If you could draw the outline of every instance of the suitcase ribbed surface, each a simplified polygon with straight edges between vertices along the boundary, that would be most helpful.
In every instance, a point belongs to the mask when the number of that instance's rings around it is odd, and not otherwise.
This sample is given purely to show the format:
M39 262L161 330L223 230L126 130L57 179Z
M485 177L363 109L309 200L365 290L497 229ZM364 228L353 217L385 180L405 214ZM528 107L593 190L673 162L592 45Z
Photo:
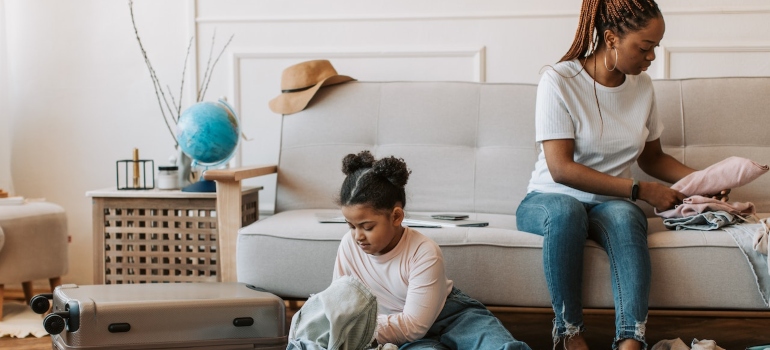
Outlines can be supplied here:
M255 342L250 348L264 349L285 347L285 309L282 299L272 294L255 290L242 283L171 283L164 284L98 285L88 286L62 285L54 291L54 311L62 311L69 301L76 301L80 307L79 328L76 332L63 331L58 337L64 349L128 348L163 349L188 344L190 349L209 344L203 348L219 349L227 343L233 344ZM233 320L253 318L253 325L236 327ZM124 328L127 323L131 328L124 332L110 332L110 325L118 325ZM221 349L236 349L241 347L229 346Z

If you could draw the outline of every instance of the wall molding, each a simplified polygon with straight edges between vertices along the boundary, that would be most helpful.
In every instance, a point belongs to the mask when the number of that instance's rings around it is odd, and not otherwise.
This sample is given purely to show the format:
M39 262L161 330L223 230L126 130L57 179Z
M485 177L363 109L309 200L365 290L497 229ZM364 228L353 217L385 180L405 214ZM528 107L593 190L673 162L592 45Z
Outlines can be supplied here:
M381 48L342 48L332 49L326 48L310 49L306 48L286 49L269 48L258 50L234 47L230 50L229 59L229 89L228 94L232 99L231 103L238 116L242 116L241 93L241 62L248 59L274 59L278 58L293 59L311 59L319 57L330 58L395 58L422 57L467 57L473 60L475 82L486 82L486 48L482 46L473 48L463 47L442 47L430 49L392 48L385 50ZM232 165L238 168L242 163L242 150L239 146Z
M663 65L662 69L663 75L662 79L670 79L671 75L671 58L672 54L683 53L748 53L765 52L770 53L770 45L715 45L713 46L703 45L697 46L660 46L661 55L663 58Z
M195 20L198 24L211 23L280 23L303 22L364 22L387 21L426 21L449 20L484 20L507 19L542 19L565 18L577 18L579 13L575 11L563 12L508 12L452 13L401 14L384 14L380 15L364 14L338 15L280 15L258 16L196 16ZM701 15L745 15L770 14L770 7L746 7L742 8L714 8L692 9L673 9L664 11L664 16Z
M303 48L297 49L268 49L258 50L239 48L233 48L230 52L230 88L229 95L234 97L233 106L239 114L241 109L240 100L240 78L241 62L246 59L305 58L310 59L319 57L332 58L380 58L437 57L465 57L473 59L474 71L474 82L486 82L486 48L482 46L473 48L453 48L449 47L428 49L396 48L385 49L379 48L344 48L330 49L326 48L312 49Z
M239 115L241 111L240 98L240 80L241 62L246 59L305 58L310 59L319 57L332 58L382 58L435 57L465 57L473 59L474 71L474 82L486 82L486 50L485 46L471 48L455 48L449 47L428 49L398 48L383 49L379 48L344 48L330 49L326 48L312 49L303 48L293 49L265 49L259 50L240 48L231 48L230 53L230 89L229 94L234 98L233 107Z

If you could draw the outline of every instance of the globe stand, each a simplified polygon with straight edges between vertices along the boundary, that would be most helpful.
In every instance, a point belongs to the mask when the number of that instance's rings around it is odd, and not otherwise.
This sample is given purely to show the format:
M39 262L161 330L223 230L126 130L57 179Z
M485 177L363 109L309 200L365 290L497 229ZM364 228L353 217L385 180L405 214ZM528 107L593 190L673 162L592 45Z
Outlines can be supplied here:
M199 179L199 181L186 186L181 189L182 192L216 192L216 182L212 180Z

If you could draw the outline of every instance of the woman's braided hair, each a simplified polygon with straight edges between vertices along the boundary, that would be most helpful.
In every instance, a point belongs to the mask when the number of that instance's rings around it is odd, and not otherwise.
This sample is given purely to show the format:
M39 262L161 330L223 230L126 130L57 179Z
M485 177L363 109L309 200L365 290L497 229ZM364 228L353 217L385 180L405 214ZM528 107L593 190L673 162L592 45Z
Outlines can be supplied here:
M346 177L340 190L338 204L342 206L357 205L361 204L370 206L376 210L391 210L399 203L405 207L406 203L405 186L411 172L403 159L392 156L376 160L370 151L366 150L356 154L349 154L342 159L342 170Z
M595 51L600 45L604 30L613 30L617 35L622 36L627 33L637 31L645 27L651 19L656 18L662 13L654 0L584 0L581 9L578 27L571 47L559 62L580 58Z

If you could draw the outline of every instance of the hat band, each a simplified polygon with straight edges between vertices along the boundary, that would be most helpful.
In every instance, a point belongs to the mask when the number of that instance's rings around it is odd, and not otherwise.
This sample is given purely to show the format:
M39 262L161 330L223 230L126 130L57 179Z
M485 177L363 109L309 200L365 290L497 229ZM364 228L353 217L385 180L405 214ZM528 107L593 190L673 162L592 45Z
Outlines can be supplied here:
M288 93L299 92L307 90L312 88L316 85L310 85L310 86L299 88L293 89L281 90L283 94L284 93Z

